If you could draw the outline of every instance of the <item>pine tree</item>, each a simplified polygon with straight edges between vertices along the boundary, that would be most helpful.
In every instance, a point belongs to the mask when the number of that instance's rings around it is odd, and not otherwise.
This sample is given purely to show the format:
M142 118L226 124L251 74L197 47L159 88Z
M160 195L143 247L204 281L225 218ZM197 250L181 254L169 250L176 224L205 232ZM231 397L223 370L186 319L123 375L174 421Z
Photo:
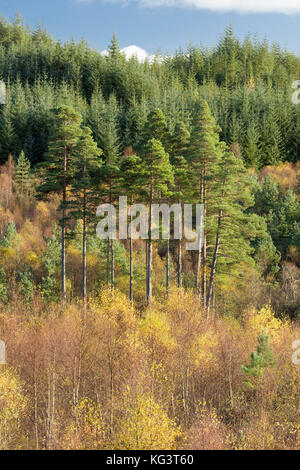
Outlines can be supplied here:
M224 270L231 265L240 262L251 262L251 257L252 249L250 245L250 240L253 240L260 230L263 231L263 226L256 215L247 213L247 210L254 205L254 199L251 193L251 182L242 160L223 146L223 152L213 184L210 189L214 196L211 205L211 209L212 213L217 214L217 226L213 228L214 238L212 258L210 272L210 277L206 297L206 307L209 315L211 299L215 278L217 262L221 262ZM257 228L261 223L261 229Z
M69 106L62 106L54 110L54 120L45 161L42 167L44 178L44 182L38 189L41 195L46 195L52 192L59 192L61 195L61 203L59 209L62 214L60 221L62 231L61 244L61 278L62 298L66 300L66 272L65 265L66 221L66 215L68 196L68 186L72 181L74 173L74 161L79 140L81 133L80 125L82 117Z
M111 95L105 111L105 115L100 134L100 141L99 145L103 152L103 158L105 163L99 173L99 178L101 185L102 196L107 198L109 203L112 204L118 195L118 185L120 174L121 154L120 143L117 126L118 108L115 96ZM111 283L111 288L114 289L114 241L108 237L107 242L107 288Z
M203 204L204 212L203 216L204 220L204 239L201 248L201 242L199 248L196 275L196 292L200 293L200 275L202 270L201 294L203 306L205 307L206 299L206 275L207 265L206 261L207 253L207 244L208 218L213 214L210 214L210 204L214 197L213 193L210 189L216 174L222 153L222 149L220 145L218 132L221 131L217 126L206 101L203 101L196 110L193 120L190 140L187 152L187 159L191 166L192 170L193 183L195 190L195 198L201 204Z
M183 204L188 204L191 200L190 169L184 156L186 156L190 137L190 133L185 125L182 121L178 121L175 126L174 133L170 140L171 154L171 158L170 160L173 167L174 177L174 190L172 200L180 204L183 210ZM177 266L177 282L178 288L182 288L182 241L180 238L177 242L178 247ZM167 263L167 279L168 277L168 261Z
M242 367L242 371L246 374L248 378L246 383L251 389L254 386L252 378L260 378L263 374L264 369L275 365L275 361L273 352L270 348L269 343L269 338L263 331L257 338L258 343L256 351L251 353L251 360L250 364Z
M193 199L193 191L191 183L192 180L191 175L191 170L187 161L183 156L180 155L172 157L172 163L174 175L174 188L173 192L172 199L181 205L181 209L183 212L183 205L186 204L191 203ZM178 288L182 288L182 241L180 238L177 242L178 246L177 271L177 280Z
M162 197L168 194L169 185L174 183L174 177L172 167L169 160L169 156L165 151L162 144L159 140L152 138L154 139L149 140L145 148L143 159L143 169L148 196L149 218L149 231L147 263L147 305L150 304L152 296L152 258L153 254L152 249L152 205Z
M96 176L98 171L102 164L100 157L102 153L95 142L92 137L92 132L89 127L84 127L77 146L73 162L74 168L74 174L73 183L70 190L70 194L72 198L67 205L69 209L69 217L82 221L82 298L86 303L87 289L86 257L87 237L88 230L90 224L95 221L96 215L96 209L99 202L99 197L96 185Z
M121 166L121 170L122 186L125 190L126 195L129 199L130 205L135 204L139 199L143 200L143 192L141 188L143 187L143 175L142 162L141 158L136 155L131 155L126 158L123 162ZM129 293L130 301L133 302L133 279L134 275L133 268L133 241L131 232L129 233L130 241L130 284ZM132 222L132 218L130 218L130 223Z

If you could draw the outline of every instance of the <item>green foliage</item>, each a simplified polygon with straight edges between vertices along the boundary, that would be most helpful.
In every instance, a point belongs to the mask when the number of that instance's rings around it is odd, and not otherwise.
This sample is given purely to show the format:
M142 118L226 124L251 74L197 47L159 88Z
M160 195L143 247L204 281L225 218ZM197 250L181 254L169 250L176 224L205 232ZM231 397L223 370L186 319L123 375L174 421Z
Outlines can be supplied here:
M35 289L33 276L32 269L25 264L24 263L23 270L18 272L18 279L20 284L21 290L21 294L26 302L30 303L32 300L34 289L34 287Z
M143 158L143 174L146 186L147 184L149 196L152 191L152 201L159 196L163 195L167 195L170 183L172 185L174 179L173 170L169 160L169 156L165 151L162 144L159 140L153 138L147 142L145 149L145 154Z
M257 244L255 257L257 263L260 268L262 273L265 277L271 275L269 276L273 276L277 274L280 268L279 264L281 259L281 255L276 248L269 233L267 232L265 237L260 239Z
M295 193L290 189L285 193L281 187L270 177L262 179L262 182L257 184L255 195L255 204L252 210L264 217L270 235L276 247L281 253L283 258L286 256L289 246L295 246L300 248L300 209L299 202Z
M251 360L250 364L242 367L243 372L248 376L256 377L261 377L265 368L272 367L275 365L275 362L272 350L270 350L269 345L269 338L264 332L258 336L258 343L256 351L251 353Z
M17 239L17 232L16 227L13 221L10 221L7 226L5 232L4 236L1 240L0 238L0 247L6 248L11 247L13 247L15 242Z
M8 288L6 274L3 268L1 268L0 271L0 301L3 302L7 302L8 300Z
M53 118L50 138L46 155L46 160L42 167L44 178L44 182L38 189L39 193L46 194L52 192L63 192L72 179L74 172L74 167L72 158L75 154L81 133L80 125L82 117L69 106L62 106L53 110Z
M60 242L57 228L55 225L52 229L52 236L47 239L47 245L46 250L44 256L44 263L45 269L47 273L46 277L42 277L42 294L47 301L57 301L59 297L58 296L58 292L57 271L60 264Z
M102 153L93 139L92 132L88 127L84 127L81 132L72 163L73 167L73 183L70 192L72 200L67 202L67 207L69 210L69 216L75 220L82 220L86 230L92 221L95 221L97 204L99 204L99 197L97 189L97 173L102 165L100 157Z
M185 122L188 131L195 105L201 98L207 101L218 124L222 129L221 137L228 145L239 141L247 165L258 167L285 159L295 162L299 160L299 134L300 112L291 102L291 83L300 73L300 61L294 54L249 37L242 42L236 38L232 29L228 28L216 48L209 49L190 46L186 51L179 51L162 62L140 64L134 59L128 60L121 54L116 36L111 40L106 58L82 41L77 44L73 41L64 44L51 38L40 26L32 32L20 19L11 24L2 17L0 32L0 51L1 73L7 89L7 105L0 108L0 162L6 161L8 154L19 155L22 149L32 164L39 163L47 148L52 109L58 105L70 105L83 115L85 124L90 125L98 145L109 153L115 148L111 143L117 141L121 149L128 145L136 146L141 139L147 115L151 109L154 121L164 125L163 135L156 135L151 131L151 136L161 140L165 148L169 152L168 144L173 144L169 134L180 131L178 123ZM110 131L102 132L101 123ZM165 116L161 120L160 111Z
M19 157L15 168L14 179L15 189L21 204L33 194L33 181L31 177L30 170L31 166L30 162L26 157L23 150Z

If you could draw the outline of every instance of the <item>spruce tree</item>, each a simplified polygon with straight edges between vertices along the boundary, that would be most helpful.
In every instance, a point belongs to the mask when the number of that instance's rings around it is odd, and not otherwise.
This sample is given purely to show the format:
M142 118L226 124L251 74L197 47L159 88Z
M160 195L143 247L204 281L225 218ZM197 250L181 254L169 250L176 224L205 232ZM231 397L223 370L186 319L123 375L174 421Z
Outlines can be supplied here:
M17 161L15 169L14 178L15 188L21 204L23 204L25 199L29 197L30 194L32 194L32 182L30 172L30 166L31 168L30 162L26 157L23 150Z
M149 140L153 138L160 141L167 152L170 146L171 140L170 136L168 132L165 116L161 110L162 109L156 108L148 115L147 121L144 127L140 142L138 144L138 149L142 153Z

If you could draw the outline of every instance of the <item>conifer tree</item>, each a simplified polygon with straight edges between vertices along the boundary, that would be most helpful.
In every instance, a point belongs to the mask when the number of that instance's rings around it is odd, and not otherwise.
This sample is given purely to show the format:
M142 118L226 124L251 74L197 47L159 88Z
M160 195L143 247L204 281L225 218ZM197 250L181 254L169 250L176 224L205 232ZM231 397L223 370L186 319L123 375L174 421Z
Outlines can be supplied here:
M172 164L174 175L174 188L172 198L176 202L181 205L181 210L183 214L183 205L188 204L192 202L193 192L191 181L191 174L189 164L183 156L180 155L172 157ZM182 288L182 241L180 238L177 242L178 247L177 268L177 282L178 288Z
M118 186L120 175L121 151L117 127L117 117L118 109L115 96L111 95L105 111L105 116L102 127L100 137L100 148L102 149L103 153L104 164L100 170L99 177L102 195L111 204L113 203L118 195ZM107 286L108 288L110 283L112 290L114 287L114 241L108 237L107 242Z
M121 170L122 186L125 190L126 196L128 197L130 205L137 203L139 199L143 199L143 193L142 189L143 183L143 177L142 162L141 158L136 155L131 155L126 158L123 162L121 166ZM131 230L129 234L130 242L130 284L129 293L130 301L133 301L133 279L134 275L133 270L133 242ZM132 218L130 218L130 223L132 222Z
M73 163L74 167L74 174L73 183L70 190L70 195L73 196L66 206L69 207L69 217L82 221L82 297L84 302L86 301L87 291L86 256L87 236L90 224L95 221L96 209L99 202L99 196L96 185L96 178L97 172L102 164L100 157L102 152L97 146L96 142L92 139L92 132L89 127L84 127L77 145Z
M51 237L46 239L47 244L46 249L44 256L44 263L47 275L42 278L42 294L44 298L49 301L58 301L57 293L58 289L56 277L56 271L59 267L60 246L59 233L59 229L55 224L52 228L52 233Z
M68 106L62 106L54 110L54 117L45 162L42 166L44 181L42 185L38 189L41 195L46 195L52 192L59 192L61 195L61 203L59 209L61 213L60 223L62 232L61 241L61 282L62 298L66 300L66 271L65 266L66 260L65 255L66 233L66 216L68 196L68 186L72 181L74 174L74 162L81 131L80 127L81 117L74 109Z
M150 304L152 296L152 231L152 204L159 201L161 197L168 194L169 185L174 183L174 177L172 167L169 160L169 156L165 151L162 144L159 140L152 138L154 139L149 140L145 148L143 159L143 171L145 179L145 186L147 186L149 214L149 228L147 273L146 289L147 295L147 305Z
M141 140L138 145L138 149L144 150L143 149L149 140L153 138L160 141L167 152L169 150L171 138L168 132L165 116L161 110L157 108L150 112L148 116L147 121L144 128Z
M189 141L190 137L190 133L186 126L184 122L180 121L176 123L175 127L174 132L170 139L171 155L173 157L180 156L186 156L187 148Z
M206 307L209 315L212 292L215 279L216 267L219 257L223 257L223 267L227 264L250 260L250 256L252 249L249 242L254 239L258 232L257 228L259 224L257 216L247 213L247 209L254 205L254 199L251 193L251 183L246 169L241 158L236 156L223 145L223 154L213 184L210 189L214 196L211 206L212 213L217 214L217 226L214 228L215 238L210 271L210 277L206 297Z
M190 169L185 157L187 154L187 149L190 137L190 133L185 125L182 121L178 121L175 126L174 132L170 140L171 154L171 158L170 160L173 168L174 176L174 190L172 198L175 202L180 204L183 212L183 204L188 204L191 200ZM182 241L180 238L177 242L177 282L178 288L182 288ZM167 277L168 275L168 267L167 269Z
M0 238L0 247L6 248L11 247L12 247L17 237L17 232L15 224L13 221L10 221L7 226L5 232L4 236L1 240Z
M204 233L203 248L199 247L196 275L196 292L200 293L200 275L202 272L201 295L204 308L206 300L206 276L207 264L206 260L207 254L207 245L208 217L210 217L210 203L213 199L214 195L210 188L217 172L222 153L222 149L220 145L218 132L221 131L217 126L206 101L203 101L197 108L193 120L190 140L187 151L187 157L192 169L192 174L196 200L204 206Z
M11 117L10 103L9 102L5 105L0 106L3 107L2 113L0 115L0 164L6 162L9 154L14 154L15 152L16 141L17 137L13 125Z
M25 198L29 196L32 192L32 182L30 172L30 166L31 168L30 162L26 157L23 150L17 161L15 169L14 178L15 188L19 197L21 204L23 203Z

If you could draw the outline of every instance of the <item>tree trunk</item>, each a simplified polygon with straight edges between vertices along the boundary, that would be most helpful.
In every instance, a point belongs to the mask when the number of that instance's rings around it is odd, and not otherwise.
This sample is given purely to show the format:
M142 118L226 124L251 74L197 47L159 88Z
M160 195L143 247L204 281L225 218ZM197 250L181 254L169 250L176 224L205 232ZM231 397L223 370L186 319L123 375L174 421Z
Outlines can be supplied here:
M86 193L84 189L84 206L83 227L83 255L82 276L82 297L85 305L86 301L87 290L86 275Z
M218 254L220 241L220 231L222 220L222 214L223 216L222 210L220 210L219 215L218 222L218 226L217 230L215 247L213 257L212 265L211 269L210 278L206 300L207 314L209 317L211 299L212 295L214 281L215 275L216 266Z
M114 257L114 241L115 240L111 239L111 289L114 290L115 278L115 271L114 266L115 262Z
M61 282L62 298L65 302L66 298L66 273L65 266L66 268L65 253L65 206L67 197L66 196L66 190L67 184L66 180L67 166L67 150L65 146L64 151L64 165L63 188L63 199L62 222L62 228L61 251Z
M149 265L148 260L148 253L149 255L148 246L148 240L145 241L146 249L146 299L148 299L148 263Z
M178 288L181 289L182 287L182 241L180 237L178 240L178 259L177 274L177 278ZM182 238L183 231L183 227L181 226L181 236ZM179 200L179 204L181 205L181 210L183 209L182 204ZM181 225L182 225L182 218L181 220Z
M107 289L109 289L110 277L110 237L108 237L107 242L107 264L106 273Z
M196 294L200 296L200 284L201 272L202 252L202 241L203 240L199 239L199 243L198 254L197 262L196 281L195 286ZM204 187L203 178L203 174L201 174L200 181L200 195L199 193L200 199L200 203L203 204L203 191Z
M111 242L110 237L108 232L107 247L107 261L106 276L107 288L109 291L110 285L110 254ZM111 194L111 184L110 182L109 197L109 203L111 204L112 199Z
M153 258L152 241L152 232L151 234L152 226L152 214L153 192L153 184L151 185L150 196L150 209L149 226L149 230L148 251L148 269L147 282L148 286L147 291L147 306L149 306L151 302L152 296L152 262Z
M167 242L167 246L166 261L166 290L167 300L169 297L169 265L170 245L170 241L168 238Z
M130 291L129 293L130 301L133 302L133 241L131 231L130 232ZM132 224L132 218L131 216L130 221Z
M205 171L204 169L203 176L203 202L202 202L204 207L203 210L203 221L204 227L203 234L204 240L203 238L202 260L202 275L201 294L203 306L204 310L206 307L206 299L207 279L206 266L207 250L206 229L205 224L206 226L206 194Z
M180 239L178 241L178 288L181 289L182 285L182 243Z
M114 290L114 285L115 281L114 276L115 275L114 268L114 241L112 237L110 241L111 245L111 289ZM112 204L112 186L110 182L110 204Z
M152 264L153 258L153 252L152 241L153 240L149 239L149 245L148 264L148 294L147 305L149 306L151 302L152 296L152 272L153 268Z
M39 420L38 413L38 399L37 380L37 370L36 359L35 357L34 364L34 420L35 426L34 424L35 430L35 436L36 446L36 450L39 450L39 440L38 421Z

